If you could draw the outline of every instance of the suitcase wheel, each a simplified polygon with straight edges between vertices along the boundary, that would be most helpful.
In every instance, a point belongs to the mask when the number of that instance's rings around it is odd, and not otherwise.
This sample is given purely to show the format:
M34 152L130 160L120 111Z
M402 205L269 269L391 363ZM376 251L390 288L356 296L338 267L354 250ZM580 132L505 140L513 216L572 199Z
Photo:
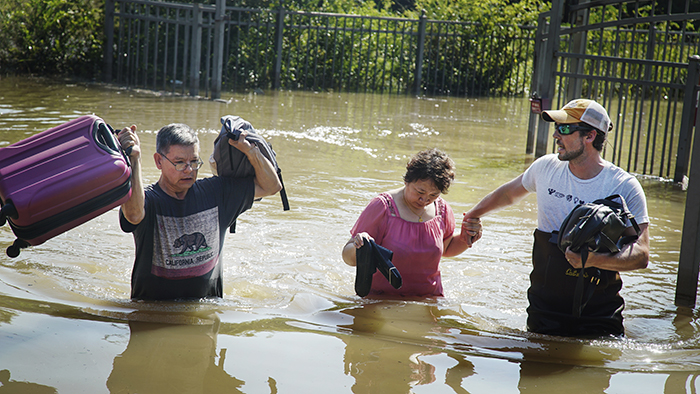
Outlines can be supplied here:
M6 253L10 258L15 258L19 256L20 252L20 248L13 244L11 246L7 248Z
M18 239L16 239L12 245L7 248L6 253L10 258L14 258L19 256L21 249L30 246L28 242Z
M18 218L18 214L16 209L14 205L13 205L11 201L8 201L0 210L0 227L5 225L7 216L15 219Z

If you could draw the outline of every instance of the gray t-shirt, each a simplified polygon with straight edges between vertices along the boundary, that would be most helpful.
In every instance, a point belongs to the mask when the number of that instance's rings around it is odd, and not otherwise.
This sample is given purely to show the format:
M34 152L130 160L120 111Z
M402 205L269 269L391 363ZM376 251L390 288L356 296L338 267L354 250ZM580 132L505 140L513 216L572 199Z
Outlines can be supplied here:
M129 224L120 210L120 224L123 231L133 233L136 246L136 255L131 282L131 298L152 300L215 297L223 297L221 253L226 231L239 215L252 206L254 195L254 178L211 177L197 180L187 193L183 201L167 195L157 183L145 188L145 218L137 225Z
M629 209L639 224L649 222L645 195L640 183L634 176L609 162L605 161L605 166L599 174L590 179L579 179L569 170L568 161L560 161L555 153L539 157L525 172L522 179L523 187L530 192L537 192L538 216L538 229L545 232L558 231L562 223L571 210L580 204L589 203L616 194L622 195Z

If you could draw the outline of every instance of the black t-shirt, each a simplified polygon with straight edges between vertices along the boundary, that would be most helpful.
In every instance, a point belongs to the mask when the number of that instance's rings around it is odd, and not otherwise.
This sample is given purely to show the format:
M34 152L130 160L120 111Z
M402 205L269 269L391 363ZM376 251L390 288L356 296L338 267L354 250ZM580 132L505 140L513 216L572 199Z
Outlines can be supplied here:
M188 191L184 200L179 200L168 195L156 183L145 188L145 218L137 225L129 224L120 210L120 224L123 231L133 233L136 246L136 256L131 281L131 299L155 300L212 297L223 297L221 253L227 229L239 215L252 206L255 191L253 178L210 177L198 180Z

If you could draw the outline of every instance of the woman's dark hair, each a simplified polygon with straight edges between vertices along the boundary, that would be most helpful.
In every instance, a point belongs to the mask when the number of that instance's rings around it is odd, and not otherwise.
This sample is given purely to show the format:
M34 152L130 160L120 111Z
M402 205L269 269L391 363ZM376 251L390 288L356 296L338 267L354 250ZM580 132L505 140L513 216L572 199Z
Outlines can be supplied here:
M158 131L156 139L156 151L161 154L166 154L169 152L169 148L173 145L181 145L186 146L199 145L199 141L195 132L186 124L174 123L163 127Z
M454 167L454 162L443 152L435 148L422 151L413 156L408 162L406 166L407 170L403 178L404 182L409 183L421 180L431 179L442 194L447 194L449 188L455 176Z

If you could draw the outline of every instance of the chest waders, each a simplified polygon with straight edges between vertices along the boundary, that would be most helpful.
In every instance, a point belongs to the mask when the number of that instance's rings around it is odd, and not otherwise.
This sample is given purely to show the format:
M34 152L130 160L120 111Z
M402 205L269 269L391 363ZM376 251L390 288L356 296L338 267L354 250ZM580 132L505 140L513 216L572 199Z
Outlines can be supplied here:
M612 335L619 336L624 334L622 311L624 307L624 301L619 294L622 284L619 272L590 268L583 269L583 280L579 280L582 270L573 268L558 247L556 234L535 230L533 253L533 269L530 275L531 284L527 294L529 299L527 326L529 331L544 334L566 336L593 337Z

